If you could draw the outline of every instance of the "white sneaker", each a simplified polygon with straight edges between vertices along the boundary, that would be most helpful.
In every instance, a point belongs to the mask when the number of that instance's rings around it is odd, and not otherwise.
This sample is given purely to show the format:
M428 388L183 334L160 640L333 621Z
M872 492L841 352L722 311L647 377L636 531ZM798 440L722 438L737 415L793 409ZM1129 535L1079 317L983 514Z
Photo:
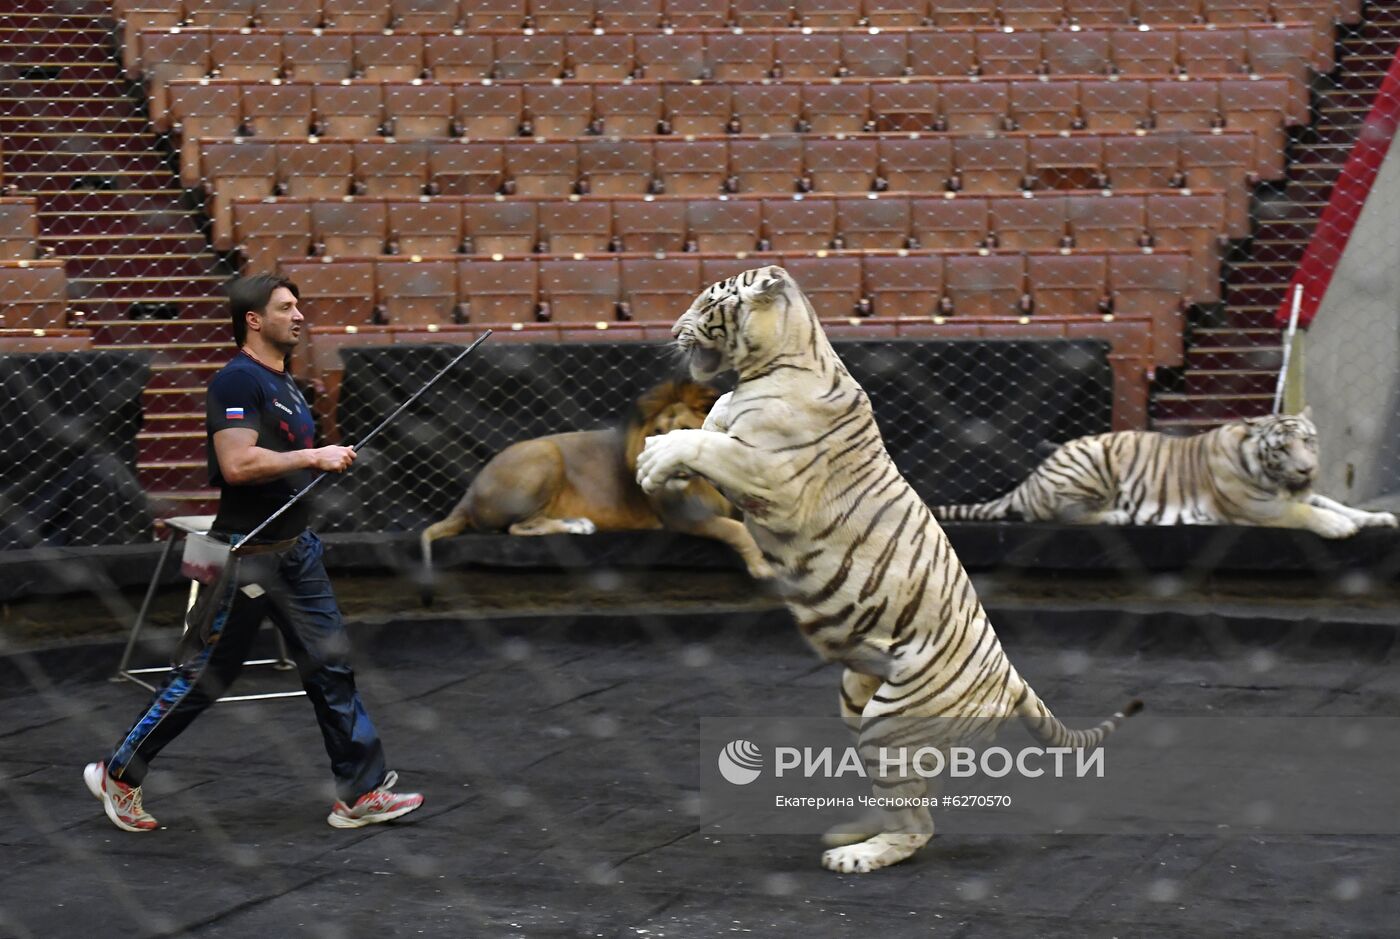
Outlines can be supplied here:
M339 828L355 828L396 819L417 809L423 804L424 797L417 793L394 793L390 791L397 782L397 772L390 770L379 786L359 797L351 807L338 800L326 820L331 826Z
M112 778L107 774L105 762L89 763L84 770L84 780L90 792L103 803L107 816L120 829L131 832L151 831L159 827L157 820L143 809L141 786L134 787Z

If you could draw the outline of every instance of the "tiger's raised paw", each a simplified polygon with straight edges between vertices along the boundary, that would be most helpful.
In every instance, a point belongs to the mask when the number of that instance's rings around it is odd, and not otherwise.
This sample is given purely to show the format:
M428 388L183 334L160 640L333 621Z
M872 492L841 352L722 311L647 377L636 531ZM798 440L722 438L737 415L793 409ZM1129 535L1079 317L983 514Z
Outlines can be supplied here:
M637 481L645 493L652 494L674 479L688 475L692 462L698 459L700 447L698 435L707 433L699 430L681 429L647 438L637 458Z
M900 862L909 858L931 838L931 834L907 834L881 833L857 844L829 849L822 854L822 864L826 869L841 873L868 873Z

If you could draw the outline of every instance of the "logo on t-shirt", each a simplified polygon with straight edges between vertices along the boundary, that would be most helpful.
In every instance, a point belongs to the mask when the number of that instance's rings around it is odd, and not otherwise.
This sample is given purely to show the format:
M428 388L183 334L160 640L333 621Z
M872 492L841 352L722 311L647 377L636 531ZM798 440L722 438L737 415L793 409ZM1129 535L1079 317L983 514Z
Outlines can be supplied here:
M230 407L226 409L226 420L244 420L244 409L241 407Z
M290 415L295 413L289 408L278 400L275 397L272 402L274 406Z

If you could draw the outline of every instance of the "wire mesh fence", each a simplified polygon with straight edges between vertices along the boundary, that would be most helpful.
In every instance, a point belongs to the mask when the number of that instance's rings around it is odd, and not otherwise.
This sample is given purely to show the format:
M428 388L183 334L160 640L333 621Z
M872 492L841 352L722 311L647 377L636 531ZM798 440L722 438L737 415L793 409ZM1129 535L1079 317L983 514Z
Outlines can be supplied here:
M779 263L803 289L850 372L866 390L894 463L927 504L983 503L1025 480L1053 444L1116 430L1195 434L1231 420L1311 407L1322 446L1316 488L1349 504L1395 509L1400 487L1399 163L1389 155L1400 110L1400 5L1392 0L778 0L15 0L0 17L0 553L32 557L51 588L97 591L100 610L46 609L25 627L45 638L84 615L157 626L126 652L161 677L191 600L172 572L137 598L169 518L212 514L204 393L235 352L222 285L235 274L279 272L297 283L309 327L291 360L323 444L355 444L487 328L493 334L315 497L312 528L332 535L417 533L449 513L490 460L515 442L571 431L624 431L648 392L685 374L670 344L673 321L713 281ZM767 593L735 569L651 580L602 537L550 548L566 582L441 570L450 613L407 622L418 584L356 570L335 582L363 655L359 678L407 784L430 792L431 824L396 833L383 870L345 870L319 815L302 820L306 780L325 776L304 712L284 703L216 708L221 735L190 733L147 790L173 839L247 876L266 903L229 903L229 928L331 936L382 935L384 923L469 935L714 934L716 909L735 910L734 927L789 935L799 897L823 896L807 839L749 883L722 892L734 860L706 825L696 767L715 764L694 706L735 717L762 701L765 718L835 705L835 669L818 670ZM1224 533L1208 544L1106 527L1007 549L996 533L958 543L977 569L1124 570L1125 604L1172 598L1231 562L1255 573L1289 567L1333 580L1322 598L1270 582L1304 620L1264 625L1113 612L1054 614L1064 582L1033 612L1003 596L993 618L1018 665L1060 712L1096 715L1131 690L1167 710L1234 706L1247 713L1382 714L1395 695L1376 609L1347 610L1347 628L1314 630L1330 599L1383 592L1400 562L1379 539L1330 555L1314 542ZM907 906L1034 931L1084 935L1084 910L1115 907L1092 924L1121 935L1195 905L1173 928L1197 936L1236 915L1209 887L1256 868L1291 901L1252 914L1276 932L1383 932L1394 892L1388 844L1343 833L1319 842L1271 829L1254 805L1219 822L1253 827L1264 848L1185 841L1145 808L1136 819L1165 838L1146 859L1141 841L1098 837L1095 857L1048 835L1025 853L953 849L970 870L937 902L870 887L902 912L873 918L865 898L842 911L901 932ZM223 934L125 871L98 870L114 851L90 828L55 823L50 788L72 789L71 754L100 753L128 728L141 692L105 682L116 665L106 649L3 657L0 693L22 718L0 790L20 821L7 843L33 856L12 895L46 897L73 871L135 935ZM95 585L47 549L108 547L142 561L141 577ZM0 935L49 935L74 912L0 902ZM555 614L541 624L489 620L492 602ZM242 684L275 696L295 683L278 670L252 670ZM1045 860L1072 875L1073 907L1042 886ZM255 767L266 814L248 817L245 778L218 767ZM309 916L350 896L377 904L373 914ZM775 849L737 833L741 852ZM652 613L685 602L689 618Z
M493 326L535 343L657 340L702 286L747 267L784 263L837 336L856 340L1104 340L1112 367L1112 428L1196 432L1274 408L1290 279L1301 285L1306 329L1348 244L1356 270L1388 269L1395 238L1384 230L1352 236L1369 192L1389 192L1380 167L1394 124L1395 11L1386 3L1315 8L1294 4L754 4L322 4L33 3L6 14L4 325L7 352L141 353L150 367L135 445L120 454L158 516L212 507L203 461L202 390L230 350L219 286L232 273L279 269L299 283L314 336L298 362L302 380L319 389L322 433L336 439L343 345L405 346ZM1370 502L1394 488L1393 284L1375 285L1375 315L1341 299L1354 278L1340 277L1320 326L1327 365L1310 370L1300 341L1287 405L1316 398L1331 488L1342 498ZM129 524L78 535L44 520L58 509L29 482L6 487L17 543L131 539ZM990 341L959 387L975 389L1012 366ZM909 421L943 405L932 397L910 406ZM950 462L975 478L980 457ZM1351 399L1388 402L1363 416Z

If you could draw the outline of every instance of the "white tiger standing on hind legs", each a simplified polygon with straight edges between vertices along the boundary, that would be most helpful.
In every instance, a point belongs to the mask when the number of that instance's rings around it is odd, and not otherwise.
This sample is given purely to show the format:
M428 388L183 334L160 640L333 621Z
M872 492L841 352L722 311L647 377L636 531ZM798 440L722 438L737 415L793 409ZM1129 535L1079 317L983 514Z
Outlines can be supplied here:
M1354 509L1310 490L1318 470L1317 434L1308 408L1300 414L1267 416L1233 421L1192 437L1175 437L1148 431L1125 431L1075 438L1056 449L1016 488L991 502L933 507L934 515L943 520L987 520L1018 517L1024 520L1116 525L1235 524L1308 529L1326 538L1349 538L1362 527L1397 526L1395 514Z
M805 297L784 269L766 266L707 287L672 329L695 380L704 382L731 368L739 375L736 389L718 400L702 428L649 438L638 460L638 481L648 493L691 474L705 477L744 511L746 525L775 571L801 632L824 658L846 665L841 683L840 712L858 736L877 797L920 797L926 781L918 776L886 776L869 755L899 735L897 746L969 743L967 736L909 739L894 718L920 719L925 727L978 726L980 738L1014 715L1046 746L1095 747L1138 702L1090 730L1068 730L1010 664L949 542L927 507L897 470L882 441L866 394L837 357ZM878 823L822 855L825 868L842 872L868 872L908 859L931 838L934 828L927 808L884 810Z

